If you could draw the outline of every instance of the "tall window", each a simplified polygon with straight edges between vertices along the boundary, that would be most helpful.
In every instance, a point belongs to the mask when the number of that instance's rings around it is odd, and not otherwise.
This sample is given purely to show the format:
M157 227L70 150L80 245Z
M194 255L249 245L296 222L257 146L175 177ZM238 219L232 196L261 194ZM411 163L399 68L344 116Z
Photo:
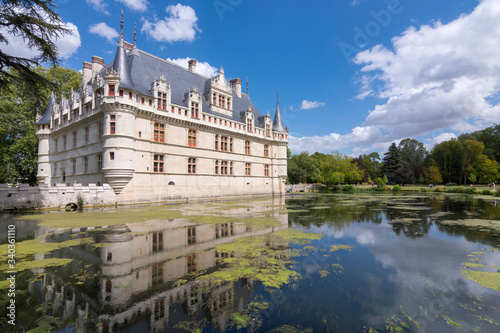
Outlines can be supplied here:
M222 100L223 98L220 94L219 97L219 106L223 107L222 106Z
M231 100L228 96L227 101L227 109L231 109Z
M264 165L264 175L265 177L269 177L269 165L265 164L267 165Z
M54 149L55 147L54 151L57 152L58 152L58 143L59 141L57 137L54 141Z
M269 157L269 145L265 144L264 147L264 157Z
M152 251L155 252L162 251L163 249L163 232L153 232L152 247Z
M250 163L246 163L245 166L245 174L246 176L250 176L251 174L251 167Z
M196 132L197 131L189 129L191 130L188 130L188 146L195 147L196 147Z
M188 244L192 244L196 243L196 228L194 227L188 227Z
M231 175L233 175L233 162L230 162L229 173Z
M211 104L216 105L217 105L217 97L216 93L213 93L213 103Z
M266 135L267 137L271 137L271 132L269 123L268 125L267 123L265 127L266 129Z
M164 171L164 156L162 155L154 155L154 162L153 169L155 173L163 173Z
M227 175L228 173L228 161L221 161L220 172L221 170L221 175Z
M88 125L85 129L85 144L88 144L89 142L89 129Z
M88 173L88 157L84 157L84 173Z
M166 110L167 108L167 97L166 93L164 93L158 92L158 109Z
M67 137L65 134L63 137L63 150L66 150L67 148Z
M233 138L230 138L229 149L230 152L233 152Z
M252 119L247 119L247 130L248 132L252 132L253 128L252 127Z
M164 142L165 129L165 125L163 124L155 123L154 126L154 141L157 142Z
M215 137L215 150L218 150L219 148L219 135L216 134Z
M77 131L74 131L73 134L73 148L76 148L77 146Z
M110 96L114 96L115 94L115 85L109 85L108 95Z
M228 137L224 136L221 136L221 151L228 151Z
M129 92L129 99L132 99L133 97L133 96L132 92Z
M155 300L154 311L154 316L155 320L159 320L159 319L164 317L165 311L165 303L164 305L165 299L163 298L159 299L157 299Z
M102 122L99 122L98 126L98 130L99 140L101 140L103 135L103 126Z
M196 254L194 253L187 255L187 270L188 274L196 271Z
M195 174L196 172L196 158L188 158L188 174Z
M110 160L114 160L115 156L114 152L110 152Z
M195 118L199 118L199 104L194 102L192 102L191 105L191 117Z
M219 173L219 162L217 159L215 162L215 175L218 175Z
M124 93L124 91L123 90L119 90L119 97L123 97Z
M163 283L163 263L157 263L159 264L154 264L152 267L152 285L154 286Z
M102 154L98 154L97 159L97 169L98 171L102 171Z
M73 159L72 162L72 174L75 175L76 175L76 159Z
M116 115L110 115L110 134L115 134L116 128Z
M245 154L250 155L250 141L245 141Z

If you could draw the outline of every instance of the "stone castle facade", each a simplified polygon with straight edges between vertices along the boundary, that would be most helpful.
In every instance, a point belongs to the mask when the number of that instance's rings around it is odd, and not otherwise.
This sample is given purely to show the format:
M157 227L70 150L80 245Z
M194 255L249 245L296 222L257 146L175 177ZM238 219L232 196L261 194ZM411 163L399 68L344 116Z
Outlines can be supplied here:
M196 60L190 60L188 70L138 49L135 40L132 45L123 40L123 26L114 61L106 65L102 58L94 56L91 63L84 61L82 83L78 91L71 93L68 99L52 94L44 115L38 117L36 133L39 140L38 178L40 185L53 187L63 183L70 187L75 184L103 186L109 183L119 202L136 201L160 201L172 199L284 193L287 168L288 129L283 126L278 101L274 121L269 114L261 115L248 95L242 92L240 78L227 81L223 67L215 77L209 78L196 73Z

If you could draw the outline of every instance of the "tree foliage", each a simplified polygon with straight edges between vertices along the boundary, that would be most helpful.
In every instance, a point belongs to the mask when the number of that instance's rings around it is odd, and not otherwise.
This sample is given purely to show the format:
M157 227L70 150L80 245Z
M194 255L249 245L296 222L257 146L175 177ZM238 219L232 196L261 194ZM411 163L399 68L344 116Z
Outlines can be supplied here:
M0 89L2 94L14 84L21 84L30 88L32 94L38 97L43 97L44 89L52 85L52 78L46 78L34 69L44 63L58 64L58 55L56 46L53 41L68 32L59 16L55 11L55 7L52 0L1 0L0 25L3 29L0 32L0 43L8 44L7 35L21 37L29 48L38 55L32 58L17 57L6 53L0 49Z
M30 83L19 83L13 78L16 74L12 74L8 80L8 89L0 95L0 113L9 125L0 127L0 183L28 183L32 185L36 183L38 150L38 142L35 131L36 114L44 114L50 93L49 89L41 86L40 90L45 97L41 98L33 95ZM58 84L55 91L57 96L68 97L71 89L77 89L81 81L81 74L73 70L54 66L50 68L38 67L34 71L39 75L47 79L56 78Z

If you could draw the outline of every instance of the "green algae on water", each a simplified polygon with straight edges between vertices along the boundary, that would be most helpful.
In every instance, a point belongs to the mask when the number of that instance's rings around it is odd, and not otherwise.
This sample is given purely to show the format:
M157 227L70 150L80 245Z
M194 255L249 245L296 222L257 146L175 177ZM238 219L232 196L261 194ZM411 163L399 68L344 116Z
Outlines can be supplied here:
M489 272L469 270L461 270L461 274L465 276L466 279L476 282L485 287L499 291L500 291L500 272Z

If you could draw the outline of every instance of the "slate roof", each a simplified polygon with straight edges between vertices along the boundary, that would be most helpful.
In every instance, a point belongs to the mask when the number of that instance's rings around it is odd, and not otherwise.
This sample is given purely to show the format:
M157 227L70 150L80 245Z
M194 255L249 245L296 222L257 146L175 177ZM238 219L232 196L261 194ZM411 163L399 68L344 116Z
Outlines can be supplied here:
M57 104L57 101L55 96L54 93L52 93L49 99L49 101L44 114L36 123L37 124L50 124L51 111L54 104Z

